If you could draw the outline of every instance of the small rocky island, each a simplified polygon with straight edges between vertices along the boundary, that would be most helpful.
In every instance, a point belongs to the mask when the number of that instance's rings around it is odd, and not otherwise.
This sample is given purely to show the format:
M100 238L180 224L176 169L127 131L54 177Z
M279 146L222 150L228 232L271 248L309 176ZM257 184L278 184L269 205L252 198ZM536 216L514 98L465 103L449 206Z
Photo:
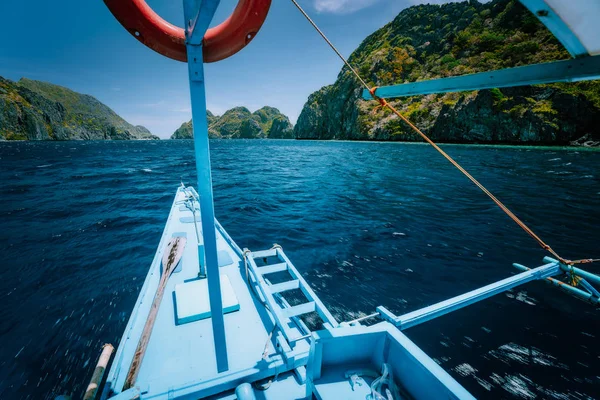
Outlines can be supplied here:
M227 111L221 116L216 116L207 110L208 129L209 137L215 139L294 139L293 127L288 118L277 109L269 106L266 106L252 113L246 107L236 107ZM193 139L192 121L182 123L180 128L175 131L170 139Z
M142 126L135 126L127 122L108 107L90 95L81 94L64 87L44 82L23 78L15 82L0 77L0 140L139 140L160 139Z

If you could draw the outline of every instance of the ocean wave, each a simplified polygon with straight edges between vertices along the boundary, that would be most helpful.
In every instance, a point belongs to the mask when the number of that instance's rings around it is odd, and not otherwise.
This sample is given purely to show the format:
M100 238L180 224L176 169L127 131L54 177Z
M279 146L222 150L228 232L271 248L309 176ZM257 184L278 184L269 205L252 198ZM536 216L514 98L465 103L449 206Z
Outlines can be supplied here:
M543 253L461 175L446 166L447 161L430 156L428 147L398 144L267 142L274 150L266 152L259 142L216 141L212 151L215 194L216 216L240 246L260 250L278 242L327 306L344 320L371 314L379 304L400 315L512 275L509 262L516 261L534 267L540 264ZM118 342L153 257L179 181L196 182L192 142L161 142L13 144L0 148L0 206L5 214L0 219L3 258L8 268L1 269L0 293L3 297L3 320L11 332L0 331L0 338L11 358L26 346L4 376L5 387L12 385L30 398L42 398L46 392L82 391L104 341ZM453 315L407 330L417 343L445 364L452 375L481 398L529 398L533 392L539 398L593 393L588 383L579 384L569 377L599 370L600 358L593 327L598 324L593 312L581 315L583 304L557 295L539 282L511 292L512 300L500 295ZM556 150L556 154L518 149L473 148L463 146L450 149L468 163L468 169L548 240L564 238L561 249L566 254L591 254L596 247L600 220L596 207L599 199L597 154ZM23 386L23 376L36 382L47 376L39 387ZM564 177L554 175L568 167L574 172ZM546 157L559 157L551 164ZM366 153L357 158L357 148Z

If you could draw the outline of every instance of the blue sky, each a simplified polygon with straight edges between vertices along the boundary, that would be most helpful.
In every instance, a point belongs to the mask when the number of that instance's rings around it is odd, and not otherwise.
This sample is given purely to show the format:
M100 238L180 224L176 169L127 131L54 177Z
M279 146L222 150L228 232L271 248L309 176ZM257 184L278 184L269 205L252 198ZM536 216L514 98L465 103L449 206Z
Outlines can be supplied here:
M96 97L131 123L143 125L162 138L167 138L185 121L191 117L186 65L161 56L142 45L123 29L100 0L65 0L57 1L35 0L31 1L2 1L0 8L0 76L13 80L23 77L51 82ZM270 12L262 29L250 45L229 59L206 66L208 108L218 115L232 107L242 105L253 111L265 105L277 107L295 122L309 94L323 86L334 82L342 63L314 31L289 0L273 0ZM390 21L404 8L419 3L441 3L445 0L299 0L301 4L347 57L366 36ZM174 24L182 25L182 0L148 0L149 4L163 17ZM214 24L225 19L237 4L237 0L222 0Z

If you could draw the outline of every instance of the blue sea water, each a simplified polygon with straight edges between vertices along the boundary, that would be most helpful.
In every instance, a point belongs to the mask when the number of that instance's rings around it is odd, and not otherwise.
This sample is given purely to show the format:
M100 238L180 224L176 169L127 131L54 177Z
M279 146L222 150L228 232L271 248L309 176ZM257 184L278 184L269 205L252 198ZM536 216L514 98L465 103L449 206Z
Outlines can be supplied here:
M350 320L383 305L397 313L408 312L514 274L513 262L537 267L546 253L467 180L428 146L414 144L242 140L211 142L216 215L240 246L258 250L279 243L339 320ZM59 394L82 395L103 343L117 345L152 259L179 181L193 185L195 178L192 141L163 141L159 142L45 142L0 143L0 399L50 399ZM574 299L538 281L404 332L478 398L532 399L536 398L581 399L600 397L600 314L594 307ZM443 147L562 255L568 258L600 257L600 152L549 148L462 146L450 145ZM600 274L600 264L586 267Z

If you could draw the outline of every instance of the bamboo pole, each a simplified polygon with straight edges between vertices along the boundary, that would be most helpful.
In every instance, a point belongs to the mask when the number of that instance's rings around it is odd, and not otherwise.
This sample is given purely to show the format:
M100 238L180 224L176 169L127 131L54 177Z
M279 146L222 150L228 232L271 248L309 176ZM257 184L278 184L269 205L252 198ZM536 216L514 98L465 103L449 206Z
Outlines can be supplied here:
M89 384L84 395L83 400L94 400L98 392L99 387L101 383L107 366L113 352L115 348L110 344L105 344L102 351L99 359L96 366Z

